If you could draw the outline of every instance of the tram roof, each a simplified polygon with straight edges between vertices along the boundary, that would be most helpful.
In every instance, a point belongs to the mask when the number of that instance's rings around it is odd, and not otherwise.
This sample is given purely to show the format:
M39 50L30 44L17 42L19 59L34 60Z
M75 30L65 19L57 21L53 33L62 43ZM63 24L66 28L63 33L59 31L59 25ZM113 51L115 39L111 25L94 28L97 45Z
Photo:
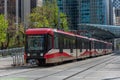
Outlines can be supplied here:
M92 24L79 24L79 30L84 32L88 34L91 34L93 38L94 37L100 39L106 40L107 39L120 38L120 26L108 25Z
M27 29L26 32L26 34L30 35L33 34L43 34L48 33L52 35L53 35L53 29L49 28L30 28L32 29Z

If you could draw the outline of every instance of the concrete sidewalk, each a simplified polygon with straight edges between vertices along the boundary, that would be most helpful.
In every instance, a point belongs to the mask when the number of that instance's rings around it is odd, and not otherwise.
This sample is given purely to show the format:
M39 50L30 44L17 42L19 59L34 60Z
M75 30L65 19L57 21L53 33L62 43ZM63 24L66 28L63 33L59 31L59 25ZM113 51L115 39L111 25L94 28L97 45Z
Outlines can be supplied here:
M0 69L4 68L13 67L11 65L13 64L13 60L12 57L0 57Z

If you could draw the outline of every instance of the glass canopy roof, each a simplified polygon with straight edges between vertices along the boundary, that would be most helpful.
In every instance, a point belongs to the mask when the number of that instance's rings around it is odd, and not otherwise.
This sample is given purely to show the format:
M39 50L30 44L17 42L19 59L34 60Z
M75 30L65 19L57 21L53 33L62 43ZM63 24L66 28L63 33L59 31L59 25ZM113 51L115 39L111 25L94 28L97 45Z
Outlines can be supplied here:
M85 34L88 34L92 36L93 37L101 39L107 39L120 38L120 26L108 25L92 24L79 24L79 30L88 32Z

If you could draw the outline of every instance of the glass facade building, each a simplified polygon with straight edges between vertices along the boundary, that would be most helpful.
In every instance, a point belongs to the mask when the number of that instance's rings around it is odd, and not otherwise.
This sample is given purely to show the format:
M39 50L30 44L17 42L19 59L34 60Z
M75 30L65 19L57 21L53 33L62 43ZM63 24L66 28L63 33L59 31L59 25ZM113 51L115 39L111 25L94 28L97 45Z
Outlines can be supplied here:
M78 7L79 11L79 25L81 23L85 23L100 24L104 24L108 25L109 23L109 7L110 9L109 4L110 1L108 0L78 0L79 2L79 9Z
M63 0L63 11L67 16L70 30L71 29L75 29L76 31L78 24L78 22L79 18L78 20L79 16L78 13L79 15L78 10L78 0Z
M113 13L111 3L112 0L57 0L58 6L59 6L59 10L63 12L67 15L69 26L70 29L76 29L74 30L78 29L78 24L84 23L97 24L112 25L113 23Z
M120 9L120 0L113 0L113 5L116 9Z
M16 19L16 0L6 0L7 3L6 3L6 6L5 6L5 0L0 0L0 14L6 14L6 17L9 20L9 23L10 25L13 24L13 22L15 22ZM19 16L19 21L21 17L21 0L18 0L19 3L18 5L19 7L18 7L18 12L20 13L18 15ZM8 9L5 11L5 9ZM5 8L6 7L6 8Z
M80 18L78 17L79 15L78 15L78 0L57 0L57 4L59 8L59 11L64 12L67 16L69 27L70 29L77 29L77 27L78 25L77 24L78 24L78 18ZM44 3L44 1L46 1L46 0L43 0L43 3ZM50 1L50 0L49 0ZM52 1L52 0L51 0Z
M16 1L17 0L7 0L7 7L6 5L7 9L6 7L7 11L7 17L9 18L10 16L11 20L14 16L15 18L15 14L16 12L15 11L16 7L15 9L16 3L15 5ZM0 0L0 14L4 14L5 6L4 8L5 2L5 0Z
M111 0L57 0L58 6L59 7L59 11L64 12L67 16L68 21L69 25L70 30L71 29L75 29L75 31L78 27L78 24L84 23L99 24L103 24L107 25L111 24L110 19L113 19L109 17L114 16L108 13L112 13L109 11L112 10L110 7ZM22 19L21 21L25 21L26 20L22 20L26 17L23 15L27 15L27 12L30 12L32 8L36 7L38 5L38 1L43 3L43 2L47 0L19 0L19 18L23 18ZM16 0L8 0L8 13L10 13L10 14L15 16L16 12L15 9L16 11L16 3L15 5ZM0 13L4 13L4 0L0 0ZM30 11L28 11L27 7L30 7Z
M63 7L64 9L63 4L63 0L57 0L57 1L59 8L60 11L63 12Z
M115 12L115 18L116 16L115 21L116 19L115 25L119 25L120 27L120 0L113 0L113 5Z
M7 11L8 17L11 16L12 17L16 15L16 0L7 0ZM4 14L4 12L5 6L4 8L5 2L4 1L6 0L0 0L0 14ZM22 14L21 13L22 10L24 5L23 6L23 1L25 0L18 0L19 2L18 7L19 5L19 16L20 18ZM36 7L37 3L37 0L30 0L31 9L35 7ZM28 0L26 0L26 1L27 1Z
M62 11L67 14L69 25L70 23L70 29L76 29L78 28L78 24L84 23L97 24L112 25L113 23L113 13L111 4L111 0L56 0L58 1L58 5L61 12Z

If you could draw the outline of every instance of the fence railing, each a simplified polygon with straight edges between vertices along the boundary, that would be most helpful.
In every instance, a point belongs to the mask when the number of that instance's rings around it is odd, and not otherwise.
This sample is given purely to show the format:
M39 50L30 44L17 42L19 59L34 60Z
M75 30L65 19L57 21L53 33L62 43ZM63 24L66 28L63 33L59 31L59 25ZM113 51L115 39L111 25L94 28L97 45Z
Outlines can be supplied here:
M24 64L24 47L20 48L14 48L10 49L0 50L0 54L1 56L5 56L10 55L11 56L13 60L13 65L12 63L13 66L22 65Z

